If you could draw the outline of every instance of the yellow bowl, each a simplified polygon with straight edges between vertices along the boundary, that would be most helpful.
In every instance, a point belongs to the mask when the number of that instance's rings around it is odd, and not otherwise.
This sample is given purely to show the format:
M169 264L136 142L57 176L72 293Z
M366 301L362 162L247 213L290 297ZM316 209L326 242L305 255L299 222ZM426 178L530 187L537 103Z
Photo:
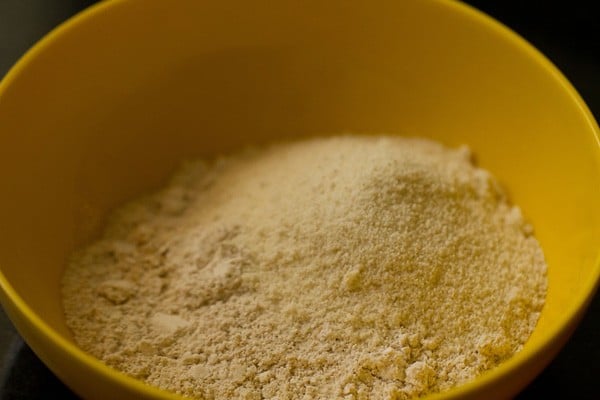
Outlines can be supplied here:
M75 391L87 399L164 398L175 397L115 372L74 345L62 313L58 286L68 252L97 234L108 211L123 201L159 185L183 157L215 153L238 145L288 136L341 132L389 132L430 137L452 145L467 143L474 149L482 165L498 176L535 226L549 265L549 288L546 306L534 334L521 353L475 381L432 398L506 398L523 388L556 354L584 312L599 282L600 194L600 154L597 123L573 88L550 62L517 35L480 13L458 2L412 0L258 1L118 0L102 2L62 25L37 44L9 73L0 86L0 180L3 192L0 202L0 298L13 323L40 358Z

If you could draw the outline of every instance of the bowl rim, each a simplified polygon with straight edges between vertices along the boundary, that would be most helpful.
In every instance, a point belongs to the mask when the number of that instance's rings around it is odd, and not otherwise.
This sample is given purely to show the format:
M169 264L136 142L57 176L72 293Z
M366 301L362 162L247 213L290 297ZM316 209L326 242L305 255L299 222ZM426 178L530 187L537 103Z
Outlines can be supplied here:
M560 337L568 337L589 305L600 285L600 251L597 252L591 275L593 279L586 281L582 290L565 313L567 317L549 331L542 340L524 348L496 367L483 373L471 381L441 392L428 395L423 399L436 400L473 396L496 381L500 381L526 365L528 360L535 358L552 349L553 340ZM138 391L149 397L157 399L184 399L180 395L160 389L110 367L95 357L84 351L47 324L25 301L17 292L5 276L0 265L0 289L5 295L5 301L11 302L27 321L52 343L70 357L87 366L106 379L115 381L133 391ZM525 39L504 24L472 6L457 0L428 0L449 13L459 14L477 24L480 28L494 31L503 40L509 42L515 49L524 52L531 61L538 64L563 90L577 107L587 123L600 153L600 129L588 107L572 84L548 58ZM4 93L20 75L49 45L74 31L81 25L101 14L110 12L115 8L134 0L103 0L79 12L53 29L37 42L17 61L0 82L0 105Z

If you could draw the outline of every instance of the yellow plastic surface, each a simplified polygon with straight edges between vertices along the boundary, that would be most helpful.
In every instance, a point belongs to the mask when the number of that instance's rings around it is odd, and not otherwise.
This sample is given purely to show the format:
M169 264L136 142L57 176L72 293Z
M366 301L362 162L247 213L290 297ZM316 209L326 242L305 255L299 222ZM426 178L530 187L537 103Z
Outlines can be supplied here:
M320 1L115 0L102 2L54 30L15 66L0 85L0 298L11 319L36 353L74 390L87 399L167 398L165 394L110 369L75 347L65 324L60 305L59 282L67 253L96 235L109 209L127 199L159 186L182 158L214 154L242 144L290 136L351 132L387 132L438 139L450 145L470 144L481 163L500 179L534 225L549 262L549 289L547 303L535 333L522 352L476 381L434 398L505 398L517 392L549 362L573 330L597 286L600 274L600 154L597 126L585 105L564 77L544 57L516 35L484 15L460 3L431 0L342 0Z

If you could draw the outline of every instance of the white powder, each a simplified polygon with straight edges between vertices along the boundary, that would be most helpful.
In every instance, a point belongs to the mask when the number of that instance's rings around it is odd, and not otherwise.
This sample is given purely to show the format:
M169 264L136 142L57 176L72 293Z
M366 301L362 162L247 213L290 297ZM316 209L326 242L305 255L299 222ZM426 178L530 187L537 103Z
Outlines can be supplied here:
M468 148L449 149L431 141L393 137L344 136L280 144L238 153L210 164L200 161L186 164L162 191L118 209L101 240L74 254L63 278L63 299L67 321L78 344L113 367L156 386L197 398L286 399L403 399L443 390L470 380L517 352L532 332L544 302L546 287L546 267L542 251L517 207L510 206L495 180L485 171L473 166Z

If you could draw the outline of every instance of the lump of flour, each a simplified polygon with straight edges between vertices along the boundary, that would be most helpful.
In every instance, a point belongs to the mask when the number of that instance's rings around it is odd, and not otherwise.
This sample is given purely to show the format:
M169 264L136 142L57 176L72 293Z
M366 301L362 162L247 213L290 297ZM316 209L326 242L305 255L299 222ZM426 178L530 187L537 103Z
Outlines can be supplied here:
M126 205L115 212L102 238L74 254L64 275L62 291L66 320L79 346L115 368L158 387L191 397L211 399L406 399L441 391L470 380L519 351L534 328L546 297L546 268L543 252L517 207L510 205L494 178L484 170L474 166L467 148L450 149L428 140L378 136L341 136L283 143L241 152L210 163L202 161L186 163L161 191Z

